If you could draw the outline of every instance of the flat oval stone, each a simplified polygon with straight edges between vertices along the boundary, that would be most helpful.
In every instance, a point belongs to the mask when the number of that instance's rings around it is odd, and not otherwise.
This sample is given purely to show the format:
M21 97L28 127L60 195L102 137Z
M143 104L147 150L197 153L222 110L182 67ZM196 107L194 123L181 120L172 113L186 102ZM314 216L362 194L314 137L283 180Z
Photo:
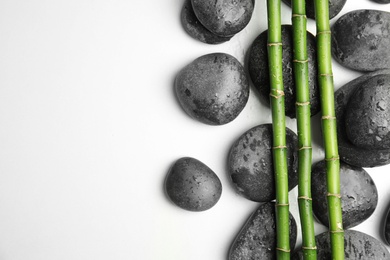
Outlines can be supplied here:
M344 237L345 260L386 260L390 259L390 255L386 247L380 241L369 235L359 231L353 230L345 230ZM328 259L332 259L331 249L330 242L330 233L327 231L316 236L317 254L317 259L322 260ZM303 254L301 249L294 253L291 259L294 260L304 260Z
M271 202L261 204L249 218L241 229L230 248L228 259L231 260L242 260L265 259L276 259L276 231L275 208L275 204ZM297 236L297 226L294 218L290 213L290 248L294 249Z
M192 0L192 5L195 13L199 21L209 30L217 35L224 37L230 37L236 34L246 27L250 20L254 9L254 0L223 0L219 1L209 0Z
M259 35L253 42L249 50L248 69L250 77L256 89L267 104L270 104L269 96L270 90L269 72L268 65L267 37L268 29ZM283 79L285 98L285 106L286 116L292 118L296 118L296 95L295 88L296 90L293 74L293 50L292 25L282 25L283 63ZM317 68L316 45L315 37L309 32L307 34L307 38L308 48L307 46L308 56L310 97L311 107L311 115L313 116L320 111L320 106L319 89L317 79Z
M349 139L354 145L367 149L390 149L390 75L377 75L368 80L356 90L349 100L346 113L345 112L346 128L346 132Z
M340 180L342 215L344 230L358 225L363 222L371 216L375 210L378 202L378 194L376 186L373 180L367 172L363 168L351 166L342 162L340 164ZM326 165L325 161L320 161L313 166L312 173L312 194L313 212L318 220L325 226L329 227L329 221L327 197L328 192L326 182Z
M172 202L181 208L191 211L204 211L209 209L215 205L219 201L222 191L222 185L217 175L206 165L197 159L189 157L184 157L177 160L169 170L165 183L165 189L169 198L170 198Z
M373 167L385 165L390 163L390 149L364 149L353 144L349 139L346 133L346 124L345 115L349 101L355 90L357 90L361 85L365 85L365 82L373 77L383 74L390 74L390 68L385 70L380 70L365 74L349 82L338 89L335 93L335 106L336 114L338 146L340 158L343 161L351 165L359 167Z
M243 67L239 61L234 57L228 54L222 53L211 53L200 57L196 59L180 71L176 77L175 88L178 99L181 105L188 115L201 122L211 125L221 125L229 123L239 115L247 103L249 96L249 83Z
M228 158L228 171L234 187L239 194L250 200L258 202L268 202L275 199L275 182L272 152L272 124L263 124L252 128L240 136L231 147ZM298 184L297 165L298 167L298 139L296 134L291 130L286 127L287 158L288 168L288 175L289 191Z
M346 0L330 0L328 1L329 9L329 19L331 19L338 15L344 6L346 2ZM315 11L314 0L307 0L306 3L306 14L308 18L315 19ZM291 0L281 0L290 7L291 7Z
M199 21L196 16L194 12L192 7L191 0L186 0L183 6L181 13L181 21L184 28L187 33L193 38L205 43L210 44L218 44L223 43L229 41L232 37L222 37L215 34L206 29Z
M338 19L332 28L332 52L334 57L342 66L359 71L373 71L390 68L390 57L389 53L390 39L390 12L375 10L355 10L345 14Z

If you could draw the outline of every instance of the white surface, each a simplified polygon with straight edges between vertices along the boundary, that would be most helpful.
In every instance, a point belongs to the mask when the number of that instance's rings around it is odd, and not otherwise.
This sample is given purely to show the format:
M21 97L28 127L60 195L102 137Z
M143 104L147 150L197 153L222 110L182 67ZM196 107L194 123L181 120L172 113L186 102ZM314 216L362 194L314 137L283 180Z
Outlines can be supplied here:
M173 90L173 81L176 74L182 67L201 55L213 52L225 52L233 55L241 61L254 38L266 28L265 1L256 0L256 9L249 25L229 42L215 46L207 45L192 39L182 29L179 18L183 0L150 1L100 0L1 0L0 6L0 260L70 260L100 259L219 260L226 259L229 246L246 219L258 205L237 195L230 185L225 168L227 152L233 141L246 130L258 124L271 122L270 112L252 91L248 104L236 120L224 126L209 126L196 122L185 114L176 100ZM170 165L181 156L192 156L204 162L217 173L223 185L222 197L215 207L202 213L187 212L170 203L163 191L163 182ZM378 207L371 218L355 228L380 239L380 226L390 199L390 165L368 170L380 191ZM349 0L341 13L360 8L390 10L390 5L381 5L365 0ZM359 75L334 64L336 88ZM291 194L291 210L299 223L295 189ZM290 9L283 5L283 23L290 23ZM316 138L315 160L319 160L323 154L319 148L320 138ZM295 129L295 120L288 120L288 127ZM314 33L314 21L308 27ZM318 224L317 233L324 229Z

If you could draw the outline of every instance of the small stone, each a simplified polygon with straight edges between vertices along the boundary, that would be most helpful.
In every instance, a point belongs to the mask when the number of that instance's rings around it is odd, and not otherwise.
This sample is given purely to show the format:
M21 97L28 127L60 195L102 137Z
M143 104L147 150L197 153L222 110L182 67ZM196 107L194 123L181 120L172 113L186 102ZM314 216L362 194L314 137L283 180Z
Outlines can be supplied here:
M222 191L222 185L218 177L210 168L200 161L194 158L188 157L184 157L177 160L169 170L165 183L165 189L169 198L170 198L172 202L181 208L191 211L204 211L209 209L215 205L220 198Z

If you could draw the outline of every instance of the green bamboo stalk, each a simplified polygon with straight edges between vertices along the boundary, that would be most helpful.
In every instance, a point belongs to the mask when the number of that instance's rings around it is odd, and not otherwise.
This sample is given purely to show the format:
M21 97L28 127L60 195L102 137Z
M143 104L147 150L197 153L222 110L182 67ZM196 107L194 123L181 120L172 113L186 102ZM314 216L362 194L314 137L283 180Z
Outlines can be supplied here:
M311 183L312 150L311 137L311 125L310 98L308 68L307 39L307 22L305 4L305 0L292 0L292 23L293 29L294 65L293 69L296 88L296 102L297 124L299 149L298 160L298 174L299 178L298 189L298 201L301 224L302 236L302 251L305 260L316 260L317 256L312 208Z
M340 260L344 259L344 233L342 221L340 186L340 164L338 150L334 101L334 88L331 57L331 33L329 19L329 11L328 0L315 0L315 10L317 33L317 44L318 66L320 93L321 98L322 120L322 128L325 151L325 157L327 168L327 189L328 193L327 197L329 217L329 224L332 253L332 259L336 260Z
M281 0L267 0L268 30L268 62L270 74L270 93L272 117L273 129L273 159L276 187L276 229L277 237L276 254L278 260L290 259L289 226L289 209L288 186L287 160L285 110L284 97L284 92L282 66L282 48L281 25Z
M307 30L306 5L305 0L292 0L292 7L293 44L294 50L294 67L293 67L296 90L296 103L297 119L298 141L299 148L298 155L298 176L299 180L298 187L298 197L299 213L301 221L302 233L302 249L304 260L313 260L317 259L317 250L315 239L313 213L312 208L311 185L311 172L312 158L311 135L310 107L309 72L307 49Z

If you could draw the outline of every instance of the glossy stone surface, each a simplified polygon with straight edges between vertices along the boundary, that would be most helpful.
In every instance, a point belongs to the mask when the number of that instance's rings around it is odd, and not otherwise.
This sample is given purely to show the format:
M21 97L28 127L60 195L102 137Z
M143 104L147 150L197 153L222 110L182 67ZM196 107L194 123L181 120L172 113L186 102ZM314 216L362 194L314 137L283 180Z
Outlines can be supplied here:
M261 204L253 214L248 219L236 237L229 251L228 260L242 260L265 259L276 259L276 231L275 208L275 204L270 202ZM294 248L297 236L297 226L294 218L290 213L290 248Z
M340 17L335 23L332 28L332 49L333 57L344 67L359 71L373 71L390 68L390 57L389 53L390 39L390 13L378 10L356 10L347 13Z
M378 202L378 192L375 184L373 180L367 172L363 168L351 166L342 162L340 164L340 185L341 193L342 215L344 229L351 228L360 224L371 216L375 210ZM313 166L312 173L312 186L313 212L318 220L325 226L329 226L329 221L327 197L328 192L326 182L326 166L325 161L321 161Z
M268 65L267 36L268 30L261 33L253 42L250 48L248 56L248 69L250 77L256 89L267 104L270 103L269 97L270 89L269 72ZM286 116L292 118L296 118L296 90L293 74L293 50L292 25L283 25L282 30L283 58L282 62L283 78ZM311 114L312 116L318 113L320 109L319 89L317 81L317 68L316 45L315 37L308 31L307 36L308 48L307 46L308 56L310 97L311 107Z
M209 209L215 205L220 198L222 191L222 185L218 177L210 168L200 161L194 158L188 157L184 157L177 160L169 170L165 183L165 189L168 196L174 204L186 210L193 211L204 211Z
M239 115L247 103L249 96L249 83L243 67L239 61L234 57L228 54L222 53L212 53L201 56L182 69L177 75L175 83L175 90L179 101L183 109L193 118L203 123L213 125L221 125L229 123Z
M338 15L344 6L347 0L330 0L328 1L329 7L329 18L331 19ZM315 11L314 0L307 0L306 3L306 14L308 18L315 19ZM291 7L291 0L282 0L284 3Z
M247 131L238 138L232 146L229 153L228 162L228 171L234 187L239 194L250 200L260 202L268 202L275 199L275 180L273 167L272 146L272 124L264 124L254 127ZM287 157L289 180L289 189L294 188L298 183L297 169L298 163L298 144L297 135L291 130L286 128Z

